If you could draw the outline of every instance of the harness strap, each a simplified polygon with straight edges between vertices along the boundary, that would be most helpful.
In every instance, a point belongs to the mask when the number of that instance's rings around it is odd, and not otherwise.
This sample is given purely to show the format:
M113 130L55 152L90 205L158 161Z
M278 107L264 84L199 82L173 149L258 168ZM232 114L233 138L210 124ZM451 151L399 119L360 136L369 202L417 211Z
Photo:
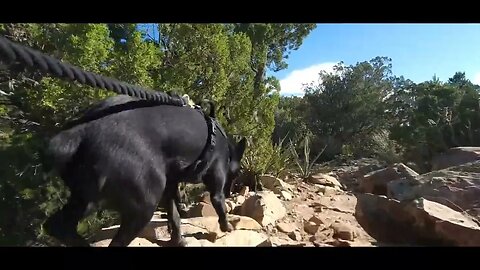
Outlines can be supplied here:
M202 177L206 172L211 162L214 148L216 144L216 138L217 132L216 132L218 125L217 121L213 118L203 112L199 106L196 106L195 109L204 116L207 126L208 130L207 141L198 159L192 164L187 168L187 176L192 177L198 179ZM221 131L222 135L225 132Z

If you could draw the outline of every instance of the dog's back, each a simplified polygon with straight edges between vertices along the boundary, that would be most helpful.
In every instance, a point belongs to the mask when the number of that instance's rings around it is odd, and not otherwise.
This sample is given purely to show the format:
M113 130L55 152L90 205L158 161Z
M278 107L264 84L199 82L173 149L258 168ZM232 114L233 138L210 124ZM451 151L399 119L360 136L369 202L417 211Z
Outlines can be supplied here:
M181 176L182 171L198 159L207 141L207 128L203 116L198 112L188 107L180 107L164 105L131 109L132 103L129 109L104 116L100 118L83 123L61 132L50 141L50 150L57 163L57 168L61 173L85 171L77 168L94 168L90 175L98 179L106 179L106 184L111 183L121 184L122 178L129 182L133 179L140 179L147 174L156 174L151 170L161 170L168 176ZM91 181L95 179L85 179L84 181Z

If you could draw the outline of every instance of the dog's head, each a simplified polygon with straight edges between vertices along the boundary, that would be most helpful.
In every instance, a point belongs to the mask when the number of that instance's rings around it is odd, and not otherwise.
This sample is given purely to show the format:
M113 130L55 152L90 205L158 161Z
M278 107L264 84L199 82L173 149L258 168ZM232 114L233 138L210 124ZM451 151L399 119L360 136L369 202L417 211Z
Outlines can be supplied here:
M231 188L236 178L239 176L241 168L241 162L244 152L246 148L246 139L242 138L238 143L236 143L229 139L229 148L230 156L228 165L227 180L225 187L225 196L228 198L231 194Z

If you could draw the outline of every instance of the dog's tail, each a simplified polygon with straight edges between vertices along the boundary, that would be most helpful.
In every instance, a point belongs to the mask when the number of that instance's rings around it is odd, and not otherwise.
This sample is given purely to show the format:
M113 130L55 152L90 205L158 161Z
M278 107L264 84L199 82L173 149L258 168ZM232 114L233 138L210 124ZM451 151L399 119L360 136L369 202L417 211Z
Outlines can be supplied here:
M49 142L47 150L47 154L52 163L51 164L51 169L55 169L60 172L64 170L67 164L77 152L80 145L82 141L83 128L79 126L62 131L53 137Z

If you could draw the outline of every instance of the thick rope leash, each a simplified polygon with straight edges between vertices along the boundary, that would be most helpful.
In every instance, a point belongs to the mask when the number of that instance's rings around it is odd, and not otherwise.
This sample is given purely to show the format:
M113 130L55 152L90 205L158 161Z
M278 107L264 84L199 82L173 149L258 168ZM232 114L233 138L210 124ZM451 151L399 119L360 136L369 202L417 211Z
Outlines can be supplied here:
M176 95L170 95L165 93L146 89L123 82L119 81L115 79L83 70L78 67L60 61L52 57L27 47L13 42L4 37L0 36L0 59L7 63L11 63L17 61L30 68L37 68L44 72L55 76L59 78L63 78L93 87L105 89L117 93L139 98L145 100L157 101L160 104L166 104L178 106L182 106L186 105L186 101L182 98Z

